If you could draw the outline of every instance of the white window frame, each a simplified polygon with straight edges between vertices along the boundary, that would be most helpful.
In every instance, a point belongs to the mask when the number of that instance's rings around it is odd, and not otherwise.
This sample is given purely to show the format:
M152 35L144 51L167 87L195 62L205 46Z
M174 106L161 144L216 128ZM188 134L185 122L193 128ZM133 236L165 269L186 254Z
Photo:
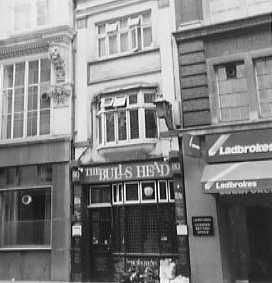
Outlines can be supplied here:
M172 180L168 180L167 184L168 190L168 192L169 196L168 194L169 202L175 202L175 197L173 198L171 198L170 185L171 182L173 185L173 190L174 188L174 181ZM174 193L175 195L175 192Z
M143 89L139 89L135 91L130 91L121 95L122 94L118 94L114 97L111 96L112 100L109 104L105 104L105 97L101 98L101 106L97 114L97 136L99 147L103 147L121 144L133 143L137 143L141 141L148 141L157 140L159 135L159 124L158 117L156 117L157 127L157 133L156 137L146 138L145 119L145 110L156 110L155 106L152 102L148 103L144 103L144 94L146 93L155 94L155 90L152 91ZM139 137L131 140L130 116L129 111L133 110L138 110L138 119ZM127 138L123 140L119 140L118 134L118 112L125 111L126 113L126 130ZM115 113L114 114L114 141L106 141L107 138L106 133L106 114L111 112ZM129 104L129 95L137 95L137 103L133 104ZM116 100L120 97L122 97L122 103L117 102L115 105ZM101 135L102 139L101 143L99 143L99 135ZM99 116L101 120L101 127L99 127ZM102 133L99 132L101 129Z
M153 47L153 34L151 16L151 11L150 14L150 22L143 24L143 16L147 13L142 13L137 15L133 15L126 17L127 21L127 27L121 29L121 22L122 18L118 19L118 20L101 23L96 24L96 31L97 37L96 41L97 53L97 58L100 59L128 54L140 50L147 50ZM117 37L117 52L112 54L109 53L110 48L109 41L109 36L116 33ZM144 36L143 31L145 27L150 27L152 35L151 42L151 46L144 46ZM125 34L123 33L128 33L128 51L121 51L121 34ZM105 54L101 55L99 53L99 39L105 39ZM136 32L135 33L135 42L136 46L134 48L132 45L133 40L132 39L132 31ZM101 25L105 25L105 33L99 33L99 26L103 26ZM141 46L139 46L138 30L140 29L141 42Z
M112 201L113 205L120 205L124 203L124 187L122 183L114 183L116 184L112 184ZM116 199L117 199L115 202L114 198L115 200L115 196L114 187L116 190Z
M52 227L53 199L53 189L52 185L33 185L31 186L20 186L4 188L0 189L0 192L7 191L14 191L33 190L42 190L40 189L46 190L50 190L50 202L51 208L50 215L51 213L50 224L50 241L49 245L28 245L22 246L24 245L19 245L11 247L0 247L0 251L11 250L50 250L52 247Z
M140 184L140 189L141 203L157 203L157 189L156 182L154 181L141 181ZM154 199L143 199L143 184L147 184L145 183L153 183L154 187Z
M166 203L169 202L169 196L168 181L166 180L158 180L158 201L162 203ZM160 192L161 183L164 183L165 184L166 192L166 199L161 198L161 190Z
M135 181L136 182L125 182L124 185L124 203L127 204L139 204L140 202L141 197L140 192L140 187L139 182ZM138 200L127 200L127 185L129 185L130 184L137 184L138 192Z
M98 207L111 207L112 205L112 201L108 202L98 203L92 203L91 192L93 187L98 188L107 188L109 189L109 193L111 197L111 187L107 185L94 185L96 186L91 185L88 190L89 192L89 196L88 203L87 207L89 208L93 207L91 208Z
M52 126L53 108L53 104L50 98L50 104L49 108L50 114L50 118L49 133L40 135L40 113L41 93L40 88L41 90L41 60L48 58L46 56L39 57L29 58L25 60L8 61L0 66L0 73L1 77L0 84L0 92L1 96L0 103L0 121L1 125L0 130L0 140L14 140L22 138L30 138L42 136L47 136L51 135ZM14 102L15 80L15 65L19 63L25 63L24 93L23 128L23 137L13 138L14 114ZM11 134L11 138L3 138L2 135L3 111L2 106L3 108L4 90L4 67L9 65L13 65L13 84L12 88L6 88L12 90L12 109ZM28 108L27 110L28 102L28 88L33 85L35 85L38 87L38 91L37 122L37 134L33 135L27 136L27 122ZM29 84L29 63L33 61L38 61L39 67L38 84ZM50 79L49 84L51 83L52 77L52 71L50 66Z

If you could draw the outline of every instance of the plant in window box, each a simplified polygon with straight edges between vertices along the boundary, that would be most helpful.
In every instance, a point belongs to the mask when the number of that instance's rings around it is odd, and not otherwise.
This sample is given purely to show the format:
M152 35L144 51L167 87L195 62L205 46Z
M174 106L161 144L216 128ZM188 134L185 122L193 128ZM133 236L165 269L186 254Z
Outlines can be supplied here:
M157 283L159 282L159 278L158 277L151 267L146 267L144 271L142 271L136 266L131 266L126 273L123 274L121 278L121 283Z
M56 85L49 87L49 88L47 92L48 93L48 97L53 99L54 103L59 104L65 104L66 100L67 100L71 93L71 92L70 88L66 85Z

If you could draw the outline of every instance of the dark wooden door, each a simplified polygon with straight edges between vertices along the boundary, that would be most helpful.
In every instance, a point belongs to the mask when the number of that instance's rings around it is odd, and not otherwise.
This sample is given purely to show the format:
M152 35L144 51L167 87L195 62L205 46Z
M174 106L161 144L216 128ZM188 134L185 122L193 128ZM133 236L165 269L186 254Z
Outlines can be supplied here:
M111 211L111 207L103 207L101 208L95 208L89 209L89 214L90 232L89 269L90 273L89 274L90 281L113 281L112 259L111 252L112 223Z

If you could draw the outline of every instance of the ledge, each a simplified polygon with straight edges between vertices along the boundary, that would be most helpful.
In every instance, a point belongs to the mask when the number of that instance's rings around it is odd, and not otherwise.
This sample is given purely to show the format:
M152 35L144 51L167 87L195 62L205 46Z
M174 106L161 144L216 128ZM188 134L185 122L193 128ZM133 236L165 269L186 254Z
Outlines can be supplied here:
M224 33L234 34L237 35L237 33L245 32L245 30L249 30L263 26L269 26L271 30L271 24L272 20L271 13L266 14L249 17L236 20L229 21L210 25L205 25L200 27L196 27L191 29L181 30L174 33L173 34L177 42L180 42L195 39L211 36L221 35L222 37Z
M241 123L231 124L226 125L226 124L211 125L207 126L202 126L187 128L176 130L159 133L161 138L176 137L182 137L187 134L192 135L199 135L218 134L234 132L242 131L251 130L263 129L272 128L272 121L270 120L266 120L264 121L253 121Z

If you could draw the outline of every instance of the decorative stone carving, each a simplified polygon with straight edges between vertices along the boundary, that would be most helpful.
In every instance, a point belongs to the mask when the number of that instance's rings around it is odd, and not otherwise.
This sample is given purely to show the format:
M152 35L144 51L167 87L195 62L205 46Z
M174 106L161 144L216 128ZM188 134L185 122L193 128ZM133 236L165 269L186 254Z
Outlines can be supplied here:
M61 51L62 51L62 47L60 44L52 43L49 46L49 57L55 71L56 81L57 83L61 82L65 82L65 62L64 57Z
M71 94L71 87L67 84L60 84L58 85L54 85L49 87L47 91L48 97L53 99L53 102L56 104L65 104L67 100Z

